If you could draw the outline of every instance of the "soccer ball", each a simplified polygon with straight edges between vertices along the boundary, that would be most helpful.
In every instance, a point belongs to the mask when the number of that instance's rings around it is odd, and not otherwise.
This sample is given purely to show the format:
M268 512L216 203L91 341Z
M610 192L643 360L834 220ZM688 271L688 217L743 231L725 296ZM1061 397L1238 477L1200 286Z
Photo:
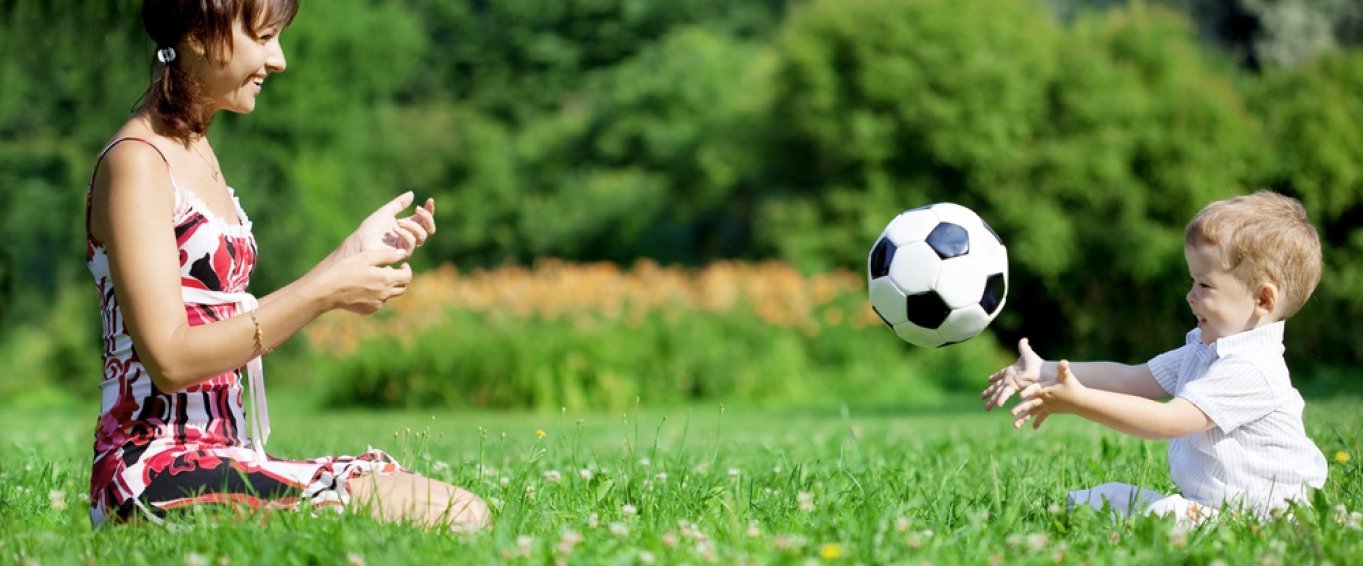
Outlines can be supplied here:
M1008 287L1007 251L998 235L971 209L952 203L939 203L904 211L888 224L871 249L868 260L869 297L874 311L903 340L922 347L938 347L964 341L977 335L991 323L1004 306Z

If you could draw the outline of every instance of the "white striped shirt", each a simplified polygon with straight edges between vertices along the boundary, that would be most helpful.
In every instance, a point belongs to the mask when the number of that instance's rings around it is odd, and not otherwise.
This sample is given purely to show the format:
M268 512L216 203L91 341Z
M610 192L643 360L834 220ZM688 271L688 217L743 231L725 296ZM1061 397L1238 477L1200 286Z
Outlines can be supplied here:
M1210 430L1171 440L1168 455L1172 479L1187 498L1206 505L1239 504L1261 513L1280 506L1287 500L1303 499L1307 488L1322 488L1327 475L1325 456L1305 432L1302 416L1305 401L1292 385L1283 355L1284 322L1279 322L1222 338L1210 345L1202 345L1200 329L1189 331L1184 346L1152 358L1147 365L1159 384L1173 396L1182 397L1197 406L1216 424Z

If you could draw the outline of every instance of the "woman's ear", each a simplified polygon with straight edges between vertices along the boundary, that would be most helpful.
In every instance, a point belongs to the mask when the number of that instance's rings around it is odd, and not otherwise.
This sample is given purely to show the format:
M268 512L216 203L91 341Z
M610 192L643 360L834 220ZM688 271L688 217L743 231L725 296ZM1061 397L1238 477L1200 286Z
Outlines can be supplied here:
M1269 316L1274 314L1279 303L1279 288L1271 282L1267 282L1260 285L1256 294L1255 301L1255 306L1256 312L1263 316Z

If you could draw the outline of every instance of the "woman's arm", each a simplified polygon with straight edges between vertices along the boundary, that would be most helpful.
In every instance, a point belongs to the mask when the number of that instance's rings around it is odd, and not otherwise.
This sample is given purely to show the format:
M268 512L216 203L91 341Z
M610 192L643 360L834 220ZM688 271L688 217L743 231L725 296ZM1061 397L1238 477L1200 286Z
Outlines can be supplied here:
M117 299L139 356L159 391L171 392L239 367L262 352L256 343L256 323L246 314L202 326L189 326L182 299L178 268L180 261L171 220L175 197L164 161L154 149L143 144L123 143L109 150L92 186L91 231L106 246ZM336 308L373 313L386 299L401 293L412 277L409 267L385 267L408 257L405 249L372 250L329 261L297 281L263 299L254 315L261 328L263 348L274 348L324 312Z

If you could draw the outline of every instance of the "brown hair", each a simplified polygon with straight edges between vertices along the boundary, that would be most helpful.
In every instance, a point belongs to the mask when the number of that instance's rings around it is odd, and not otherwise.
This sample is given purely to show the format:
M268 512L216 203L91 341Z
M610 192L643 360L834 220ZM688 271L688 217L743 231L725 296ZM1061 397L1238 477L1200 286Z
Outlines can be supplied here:
M158 49L170 47L181 51L182 41L192 40L203 46L209 62L215 65L225 65L231 49L235 23L241 21L249 33L271 25L289 26L298 11L298 0L144 0L141 9L143 27ZM162 63L153 57L152 83L139 102L139 106L156 110L164 119L170 136L182 139L206 133L212 116L199 101L199 86L182 65L184 53L169 63Z
M1222 267L1250 289L1267 282L1275 285L1280 289L1279 301L1283 320L1295 314L1307 301L1319 282L1322 270L1322 257L1320 239L1303 206L1295 199L1266 189L1254 193L1214 202L1206 206L1190 221L1185 232L1185 244L1190 245L1212 244L1220 249L1223 263Z

